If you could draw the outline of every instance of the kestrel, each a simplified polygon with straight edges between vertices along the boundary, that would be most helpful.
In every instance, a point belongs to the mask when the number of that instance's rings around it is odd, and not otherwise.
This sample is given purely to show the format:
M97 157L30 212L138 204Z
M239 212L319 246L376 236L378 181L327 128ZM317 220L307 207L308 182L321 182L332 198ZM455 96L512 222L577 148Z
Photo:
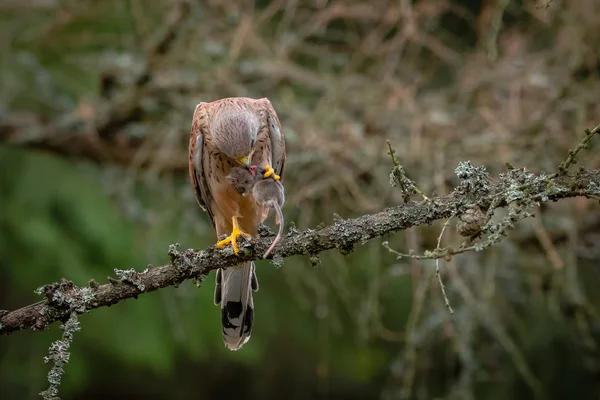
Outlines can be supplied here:
M285 160L285 143L279 119L271 103L267 98L255 99L238 97L197 104L193 117L189 146L189 173L198 204L208 214L218 238L225 234L230 235L216 244L220 247L231 243L234 253L238 253L237 237L257 235L258 225L266 219L270 208L256 203L252 195L241 195L226 178L234 166L267 171L265 178L272 175L282 182ZM221 305L223 338L225 346L232 350L238 350L250 339L254 311L252 292L258 289L254 262L246 262L234 267L217 270L214 302Z

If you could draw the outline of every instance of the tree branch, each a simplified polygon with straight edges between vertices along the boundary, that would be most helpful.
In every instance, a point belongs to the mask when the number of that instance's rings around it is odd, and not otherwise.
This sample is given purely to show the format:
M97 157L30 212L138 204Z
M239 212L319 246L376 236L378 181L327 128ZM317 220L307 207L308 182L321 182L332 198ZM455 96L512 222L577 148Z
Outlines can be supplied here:
M98 164L113 164L126 167L130 165L144 144L144 138L134 138L122 132L124 120L116 123L108 112L90 121L83 120L74 113L69 113L50 122L42 120L35 114L22 112L0 115L0 143L4 143L12 146L44 151L60 155L64 157L79 159ZM168 154L165 149L144 149L147 153L138 167L159 166L161 171L179 171L184 172L188 170L187 150L183 148L179 151L171 149L172 154ZM97 133L102 131L103 137ZM158 166L156 160L161 160ZM119 107L109 106L110 109Z
M298 231L292 228L288 234L275 248L270 258L275 257L274 263L281 263L283 259L296 255L308 255L313 257L326 250L337 248L343 255L351 252L355 246L384 235L455 216L459 217L476 205L489 215L496 209L523 201L539 203L580 196L600 199L600 170L582 170L569 174L536 175L524 170L512 170L495 180L484 179L487 175L483 167L476 168L462 162L456 172L461 181L451 194L416 203L411 202L353 219L337 220L331 225L312 230ZM119 279L109 278L110 283L101 285L92 280L87 287L78 287L66 279L42 287L37 291L45 297L45 301L12 311L0 311L0 334L31 328L35 330L41 330L58 320L65 321L74 313L81 314L93 309L106 306L169 286L176 286L188 279L204 280L209 272L218 268L227 268L245 261L260 259L272 241L273 235L269 233L243 242L238 256L234 255L230 248L218 249L214 246L201 251L190 249L180 252L174 244L169 249L170 262L162 266L148 268L140 273L133 270L114 270Z
M144 139L129 136L124 130L127 125L143 120L142 99L153 79L153 75L161 61L166 57L188 19L192 16L190 5L186 0L177 0L165 19L165 22L149 40L144 49L144 59L140 69L130 79L131 83L123 87L108 100L80 104L78 109L65 113L49 122L32 113L23 112L3 113L0 117L0 143L23 146L99 163L109 162L125 166L129 165L142 145ZM164 150L150 151L146 160L163 160L160 166L163 170L187 170L187 152L183 150L174 154L165 154ZM145 167L150 162L146 161L139 167Z

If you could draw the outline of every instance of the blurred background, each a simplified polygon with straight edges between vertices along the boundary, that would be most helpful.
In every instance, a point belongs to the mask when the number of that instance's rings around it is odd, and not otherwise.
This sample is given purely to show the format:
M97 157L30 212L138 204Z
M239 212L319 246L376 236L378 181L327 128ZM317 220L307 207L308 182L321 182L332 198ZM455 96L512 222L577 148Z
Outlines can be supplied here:
M168 262L167 245L177 242L184 248L203 248L216 242L207 217L197 206L187 178L187 141L195 104L231 96L269 97L278 113L287 137L285 221L303 229L331 223L336 213L345 219L402 203L402 194L388 184L391 165L385 141L389 138L409 176L427 193L446 194L456 182L454 170L460 160L486 166L493 175L503 171L506 164L551 173L584 132L600 123L600 1L520 0L279 1L5 0L0 2L0 309L14 309L39 300L33 289L64 277L84 286L92 277L103 284L114 268L139 270ZM240 352L229 352L222 345L219 308L213 305L214 275L199 288L190 282L82 315L61 389L62 399L223 399L228 398L267 399L600 399L600 206L592 200L573 199L541 206L502 243L484 252L464 254L440 265L454 315L445 308L431 261L399 260L381 245L384 239L399 252L433 250L443 222L367 242L349 256L327 251L315 267L306 256L287 259L280 269L259 261L255 327L251 340ZM44 332L22 331L0 338L0 399L33 399L48 386L44 358L51 342L60 337L59 323ZM600 168L600 145L596 142L581 156L579 167ZM453 227L444 234L442 245L457 245L461 240Z

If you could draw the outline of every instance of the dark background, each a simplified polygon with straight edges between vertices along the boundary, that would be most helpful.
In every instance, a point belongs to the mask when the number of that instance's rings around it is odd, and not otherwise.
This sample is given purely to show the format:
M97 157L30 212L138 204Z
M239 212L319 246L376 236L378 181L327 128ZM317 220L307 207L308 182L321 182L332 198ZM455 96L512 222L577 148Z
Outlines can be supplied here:
M388 184L391 165L385 140L390 139L405 170L427 193L448 194L456 180L454 172L459 160L485 165L493 175L503 171L507 162L537 172L552 172L583 133L600 122L600 1L563 1L461 1L455 0L385 1L225 1L125 0L83 1L2 1L0 11L0 309L13 309L39 300L33 289L64 277L84 286L92 277L103 284L114 268L139 270L168 262L167 246L178 241L183 247L204 248L216 242L207 218L197 206L187 179L187 143L194 105L228 96L269 97L280 117L288 143L285 220L302 229L333 221L333 213L348 218L402 203L402 193ZM367 242L347 257L332 251L321 255L321 265L313 269L307 257L288 258L280 269L259 261L260 291L255 295L256 317L252 339L240 352L228 352L221 343L219 309L213 305L213 275L199 289L190 282L82 315L60 391L63 399L289 398L294 399L532 399L600 399L600 208L597 202L581 198L543 205L502 243L482 253L468 253L440 263L455 316L444 305L431 261L399 260L381 245L384 239L397 251L434 249L442 222ZM22 331L0 338L0 399L31 399L48 386L43 357L61 332L57 323L45 332ZM599 168L600 161L597 143L580 158L580 167ZM457 245L461 240L452 226L443 238L444 245Z

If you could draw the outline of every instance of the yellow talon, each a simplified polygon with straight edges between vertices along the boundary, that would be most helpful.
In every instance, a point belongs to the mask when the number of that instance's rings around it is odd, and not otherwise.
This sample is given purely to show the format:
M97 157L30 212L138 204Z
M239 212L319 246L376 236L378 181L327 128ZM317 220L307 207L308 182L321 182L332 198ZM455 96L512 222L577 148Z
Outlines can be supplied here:
M238 255L239 249L237 242L237 236L241 235L247 238L251 237L251 235L242 231L239 227L236 216L232 217L232 222L233 226L231 235L221 241L217 242L217 247L220 248L230 243L235 254Z
M278 180L280 180L280 176L276 174L275 173L274 169L269 165L266 165L265 168L266 171L263 176L264 178L268 178L272 175L273 175L273 179Z

